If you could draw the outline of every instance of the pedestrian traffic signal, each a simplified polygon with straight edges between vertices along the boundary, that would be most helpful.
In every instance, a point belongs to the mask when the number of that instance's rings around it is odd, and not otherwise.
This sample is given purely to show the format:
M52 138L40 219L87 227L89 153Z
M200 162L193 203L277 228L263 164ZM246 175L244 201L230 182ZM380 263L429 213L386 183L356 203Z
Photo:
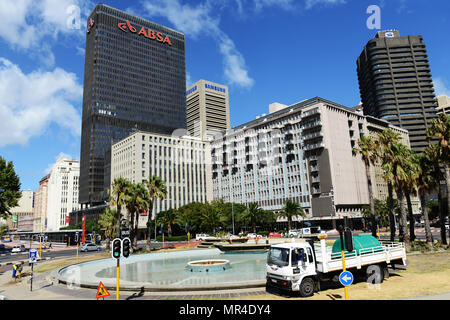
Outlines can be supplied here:
M122 241L122 254L124 258L127 258L130 254L130 248L131 242L129 238L124 238Z
M118 259L120 258L121 254L122 240L118 238L117 238L113 240L112 247L112 257Z

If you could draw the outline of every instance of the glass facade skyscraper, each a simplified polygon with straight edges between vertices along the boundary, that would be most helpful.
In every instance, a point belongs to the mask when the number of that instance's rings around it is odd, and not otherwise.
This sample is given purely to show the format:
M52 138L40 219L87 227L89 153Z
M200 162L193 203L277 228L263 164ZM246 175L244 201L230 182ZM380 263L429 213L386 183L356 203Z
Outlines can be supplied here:
M80 163L80 180L79 203L84 204L93 204L101 202L108 198L105 187L109 186L109 178L104 172L109 160L105 153L110 155L111 144L125 138L134 130L170 134L177 128L186 129L186 108L185 93L186 89L185 66L185 38L182 33L102 4L98 4L94 9L87 21L82 127Z

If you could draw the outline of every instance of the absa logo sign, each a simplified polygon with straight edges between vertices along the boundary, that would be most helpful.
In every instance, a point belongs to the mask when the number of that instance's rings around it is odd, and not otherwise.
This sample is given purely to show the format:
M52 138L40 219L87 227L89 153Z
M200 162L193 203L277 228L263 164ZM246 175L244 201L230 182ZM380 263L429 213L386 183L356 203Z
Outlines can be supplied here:
M163 43L167 43L168 45L172 46L171 42L168 36L165 36L159 32L155 32L154 30L148 29L146 30L143 26L140 31L139 30L138 35L142 35L147 38ZM137 32L137 29L131 25L129 21L124 22L118 23L118 28L125 32L127 32L127 30L130 30L130 32L135 33Z

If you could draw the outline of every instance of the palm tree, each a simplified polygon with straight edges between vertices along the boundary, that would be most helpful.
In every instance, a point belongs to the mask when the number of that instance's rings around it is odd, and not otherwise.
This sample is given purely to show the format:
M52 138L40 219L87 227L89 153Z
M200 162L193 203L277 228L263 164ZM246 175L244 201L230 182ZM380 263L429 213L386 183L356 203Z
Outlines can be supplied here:
M148 235L146 246L146 250L150 250L151 238L150 240L151 230L151 221L155 198L156 199L164 200L167 196L167 188L164 181L160 177L156 176L152 176L147 180L143 182L147 189L149 202L148 217L147 223Z
M447 204L447 214L450 220L450 164L449 166L450 158L450 147L449 143L450 135L450 116L446 114L440 113L438 118L431 121L431 126L426 130L427 136L431 138L433 137L439 139L440 153L440 162L444 169L444 174L446 186ZM441 225L443 225L444 220L440 220L442 221ZM450 235L450 228L449 230L449 237Z
M425 200L426 193L430 191L435 185L435 183L430 174L431 173L432 165L430 158L426 155L428 154L427 147L424 151L424 153L419 155L415 155L414 160L416 162L418 170L415 183L417 187L419 197L421 205L421 213L424 220L425 233L426 237L426 243L427 247L431 248L433 243L433 239L431 231L429 218Z
M172 226L178 224L178 213L176 209L169 209L169 210L161 212L158 215L158 221L168 226L168 236L171 237L172 235Z
M427 158L430 162L431 170L430 174L433 180L435 185L437 186L438 200L440 216L440 220L444 221L445 217L445 213L443 209L441 186L441 183L443 176L442 172L440 168L441 154L441 148L439 144L433 144L428 146L428 147L424 149L424 153ZM447 243L445 231L445 227L443 223L441 223L441 240L442 244L446 245Z
M137 234L138 222L139 218L138 214L148 209L149 203L148 198L148 194L145 185L141 183L131 184L125 193L125 204L127 208L129 215L130 236L132 244L132 250L136 250L137 246Z
M216 228L220 225L221 219L222 218L220 212L217 207L217 206L212 204L206 203L205 205L205 209L202 213L202 219L203 217L205 223L212 229L212 233L215 234L216 232Z
M293 217L301 216L303 218L307 217L304 211L301 207L300 204L289 199L285 202L285 204L283 208L278 215L279 217L283 217L287 218L288 224L288 230L291 230L292 221Z
M391 129L387 129L378 134L378 141L379 145L378 154L381 160L381 167L386 163L390 162L392 158L392 154L391 145L400 141L400 134L395 132ZM392 181L388 177L389 175L384 174L383 177L387 184L388 190L388 197L387 202L389 213L390 235L390 240L393 242L395 239L396 228L395 219L393 200L393 190Z
M411 153L413 152L401 143L394 143L391 145L392 157L390 162L383 164L383 168L387 177L392 180L397 197L399 209L399 237L400 241L404 242L407 251L410 252L410 240L407 227L407 219L405 207L405 193L404 193L406 181L408 180L408 170L411 170Z
M108 208L106 209L105 209L104 213L100 215L98 222L104 229L105 227L106 246L106 250L110 250L110 241L114 238L116 226L117 216L117 210Z
M355 154L360 154L365 166L367 182L368 182L368 189L370 209L371 214L372 228L372 235L376 237L376 221L374 212L375 212L372 184L370 168L375 162L377 158L377 153L378 145L376 141L372 138L361 135L357 142L359 148L354 148L353 150Z
M121 235L120 232L120 227L121 219L120 221L121 211L121 207L126 205L126 195L130 186L130 182L126 179L122 177L114 179L112 186L112 194L110 198L110 206L117 206L117 222L116 234L119 239Z
M409 223L410 221L410 226L409 230L410 234L410 241L414 241L416 237L415 236L415 220L413 214L411 199L411 195L415 196L417 193L416 188L416 184L417 176L419 172L418 164L415 160L415 154L411 152L410 157L409 155L407 170L406 169L407 177L404 183L404 191L407 204Z
M259 206L257 202L251 202L253 203L249 203L248 207L245 213L245 217L250 220L252 227L254 233L256 233L256 223L264 212L265 211L261 208Z

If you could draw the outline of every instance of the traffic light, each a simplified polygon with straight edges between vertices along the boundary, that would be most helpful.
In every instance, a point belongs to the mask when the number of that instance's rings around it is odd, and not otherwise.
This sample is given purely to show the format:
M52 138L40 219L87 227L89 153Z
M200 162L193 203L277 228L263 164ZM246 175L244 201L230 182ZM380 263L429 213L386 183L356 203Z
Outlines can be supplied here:
M124 258L127 258L130 254L130 246L131 242L129 238L127 237L122 240L122 254Z
M78 243L79 241L79 234L77 233L75 233L75 243Z
M349 228L345 228L347 229L344 232L344 237L345 247L347 251L348 252L352 252L354 248L353 243L352 232Z
M122 240L118 238L117 238L113 240L112 247L112 257L118 259L120 258L121 254Z

